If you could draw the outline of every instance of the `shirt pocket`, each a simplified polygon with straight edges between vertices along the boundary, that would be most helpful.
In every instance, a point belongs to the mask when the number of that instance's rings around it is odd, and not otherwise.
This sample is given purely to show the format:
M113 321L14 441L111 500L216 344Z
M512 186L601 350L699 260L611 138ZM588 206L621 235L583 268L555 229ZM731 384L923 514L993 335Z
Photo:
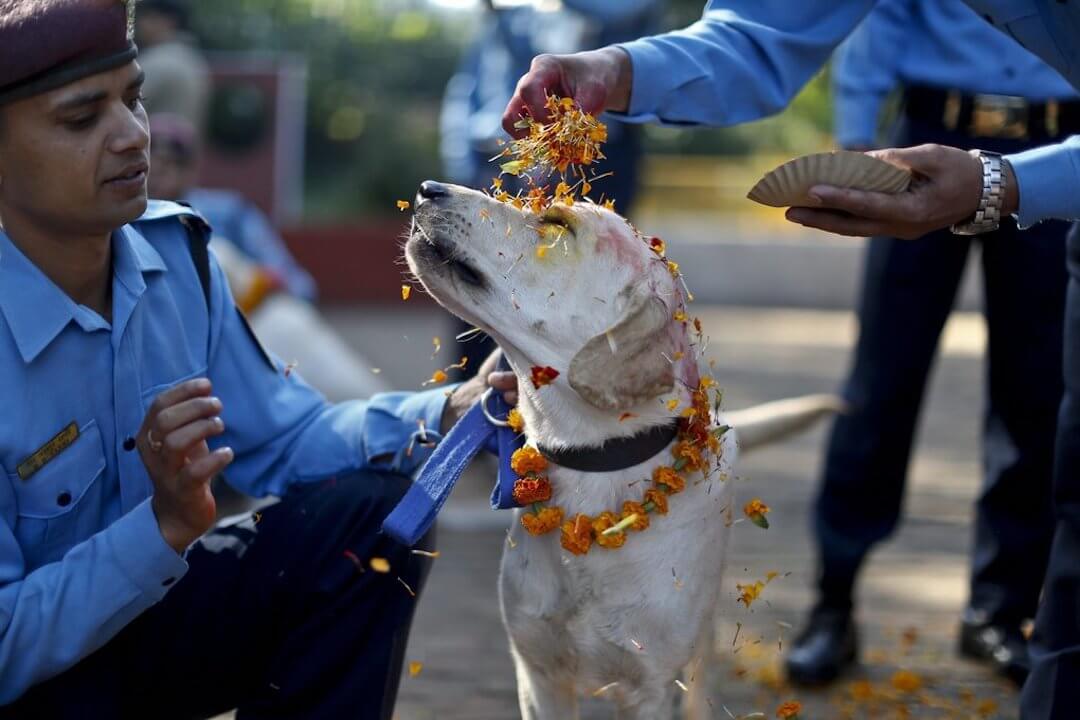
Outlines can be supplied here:
M79 428L78 438L24 481L17 473L10 475L10 481L15 490L17 519L16 535L30 566L34 567L59 559L73 545L98 529L100 503L92 499L101 494L101 478L107 466L100 430L94 419Z

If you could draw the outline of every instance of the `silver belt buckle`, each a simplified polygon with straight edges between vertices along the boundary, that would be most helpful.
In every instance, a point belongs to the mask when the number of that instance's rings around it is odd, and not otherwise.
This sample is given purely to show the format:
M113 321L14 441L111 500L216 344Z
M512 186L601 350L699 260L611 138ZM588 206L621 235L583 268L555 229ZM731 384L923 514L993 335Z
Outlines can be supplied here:
M1022 97L987 94L975 94L969 134L976 137L984 137L1022 139L1029 135L1028 102Z

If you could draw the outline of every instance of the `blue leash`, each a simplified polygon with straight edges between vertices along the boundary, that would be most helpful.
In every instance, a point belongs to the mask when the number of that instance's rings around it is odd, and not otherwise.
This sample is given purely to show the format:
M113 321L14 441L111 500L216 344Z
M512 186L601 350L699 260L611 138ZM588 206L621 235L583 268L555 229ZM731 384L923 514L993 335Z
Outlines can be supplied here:
M422 538L434 523L437 515L467 466L482 448L497 453L499 460L498 478L491 496L492 509L508 509L518 507L512 496L514 482L518 479L509 464L513 452L524 444L524 440L498 418L505 418L510 409L499 394L489 390L454 426L441 441L420 470L416 479L397 506L383 521L382 531L403 545L413 546ZM488 414L489 403L493 412Z

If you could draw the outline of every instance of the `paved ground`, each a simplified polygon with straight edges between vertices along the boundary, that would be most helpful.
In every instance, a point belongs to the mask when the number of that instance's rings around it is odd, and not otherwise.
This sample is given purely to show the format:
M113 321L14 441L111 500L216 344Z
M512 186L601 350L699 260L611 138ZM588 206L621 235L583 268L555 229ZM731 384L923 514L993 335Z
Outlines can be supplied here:
M858 717L1016 717L1016 694L982 669L953 657L955 623L965 601L972 498L978 485L978 433L981 404L983 331L980 318L967 314L954 317L934 378L921 429L904 524L895 539L875 555L859 592L859 614L865 635L863 669L832 692L811 693L783 687L776 671L788 639L799 625L808 602L813 560L806 514L819 470L825 428L746 458L740 469L741 497L760 496L774 508L768 532L744 522L737 527L718 620L718 649L722 670L711 692L715 718L741 717L759 711L770 719L781 702L794 698L804 703L803 719ZM441 550L417 614L407 660L423 664L418 675L404 677L396 717L400 720L502 720L517 717L513 672L496 606L496 567L505 543L506 518L485 509L487 476L464 481L445 512L439 545ZM855 323L849 313L710 307L697 308L714 340L710 347L729 408L786 396L834 389L846 366ZM348 311L331 312L332 321L395 383L414 388L441 360L431 360L431 336L450 332L436 314L405 308L376 320ZM749 611L735 602L735 584L773 570L782 572ZM890 687L890 679L901 668L917 674L924 688L907 695ZM611 717L605 702L590 699L582 708L585 719Z

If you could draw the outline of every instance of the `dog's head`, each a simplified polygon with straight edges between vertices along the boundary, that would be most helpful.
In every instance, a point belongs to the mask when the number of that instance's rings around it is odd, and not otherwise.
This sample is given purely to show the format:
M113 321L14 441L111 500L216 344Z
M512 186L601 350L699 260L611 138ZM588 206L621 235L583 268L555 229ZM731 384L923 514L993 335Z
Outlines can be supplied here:
M670 270L667 263L622 216L591 203L555 204L539 213L513 207L474 190L428 181L421 186L406 252L409 266L429 292L447 309L490 334L500 344L519 377L527 380L531 366L549 366L560 372L553 394L575 393L585 404L608 415L645 409L650 416L656 399L674 391L679 380L696 385L696 368L678 359L689 355L685 322L676 318L685 301L680 282ZM527 382L522 382L522 392L536 403L550 388L538 392Z

